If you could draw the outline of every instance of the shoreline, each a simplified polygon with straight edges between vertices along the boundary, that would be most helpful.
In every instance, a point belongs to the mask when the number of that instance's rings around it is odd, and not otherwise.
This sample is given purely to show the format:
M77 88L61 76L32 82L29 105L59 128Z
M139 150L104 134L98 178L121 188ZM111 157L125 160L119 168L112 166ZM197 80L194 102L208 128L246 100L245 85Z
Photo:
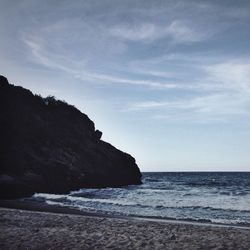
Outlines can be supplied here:
M14 200L0 200L0 208L6 208L24 210L30 211L43 212L61 214L77 215L86 216L106 218L115 218L127 220L136 220L150 222L155 222L164 223L185 225L208 226L216 227L229 228L243 229L250 230L250 225L230 224L216 223L204 221L184 220L180 220L172 218L162 218L150 216L121 215L97 212L93 212L84 210L80 210L76 208L66 206L52 205L44 203L32 201Z
M199 225L161 221L152 221L141 219L135 219L131 217L122 217L104 216L100 214L85 213L80 211L72 213L72 209L56 209L52 212L48 207L42 211L26 210L18 208L6 208L0 207L0 249L103 249L191 249L246 249L250 249L250 231L247 229L198 224Z

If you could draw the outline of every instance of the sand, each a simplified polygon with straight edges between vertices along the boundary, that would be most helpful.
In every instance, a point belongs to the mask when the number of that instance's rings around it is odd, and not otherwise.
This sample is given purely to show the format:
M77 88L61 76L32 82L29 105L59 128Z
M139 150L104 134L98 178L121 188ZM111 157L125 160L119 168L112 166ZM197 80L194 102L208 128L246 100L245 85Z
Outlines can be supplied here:
M68 249L169 249L231 249L235 250L240 249L250 249L250 229L203 225L197 225L177 223L149 221L129 218L117 218L85 215L67 214L23 210L19 209L0 208L0 249Z

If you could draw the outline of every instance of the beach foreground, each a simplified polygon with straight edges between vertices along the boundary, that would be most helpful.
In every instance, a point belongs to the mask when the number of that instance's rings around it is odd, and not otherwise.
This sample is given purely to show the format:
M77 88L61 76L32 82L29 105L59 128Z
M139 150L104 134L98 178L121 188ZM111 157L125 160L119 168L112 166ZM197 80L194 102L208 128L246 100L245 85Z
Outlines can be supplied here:
M188 224L159 222L142 220L127 218L119 218L53 213L4 208L0 208L0 232L0 249L250 249L250 230L237 228L203 225L192 225Z

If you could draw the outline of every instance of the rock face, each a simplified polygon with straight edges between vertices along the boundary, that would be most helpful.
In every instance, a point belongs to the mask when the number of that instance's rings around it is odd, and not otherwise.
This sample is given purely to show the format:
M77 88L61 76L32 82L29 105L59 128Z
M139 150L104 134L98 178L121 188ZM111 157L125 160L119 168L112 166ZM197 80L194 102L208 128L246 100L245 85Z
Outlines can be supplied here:
M101 140L102 132L95 129L94 123L89 118L74 107L62 101L58 101L53 97L42 98L23 88L10 85L5 77L0 76L0 198L14 198L27 196L31 195L35 192L58 193L66 193L70 191L86 187L117 187L132 184L141 184L141 174L139 169L135 162L135 159L128 154L117 149L108 143Z

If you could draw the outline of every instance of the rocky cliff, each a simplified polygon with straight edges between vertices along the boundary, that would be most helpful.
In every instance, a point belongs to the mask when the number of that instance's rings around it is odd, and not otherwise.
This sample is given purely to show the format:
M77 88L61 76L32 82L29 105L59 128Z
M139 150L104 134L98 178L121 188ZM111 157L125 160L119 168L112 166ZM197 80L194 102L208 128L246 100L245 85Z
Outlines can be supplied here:
M140 184L141 173L132 156L117 149L108 143L101 140L102 133L95 129L94 123L84 114L74 107L62 101L57 100L53 97L42 98L41 96L34 95L29 90L9 84L5 77L0 76L0 198L13 198L27 196L31 195L35 192L60 193L66 193L70 191L86 187L117 187L132 184Z

